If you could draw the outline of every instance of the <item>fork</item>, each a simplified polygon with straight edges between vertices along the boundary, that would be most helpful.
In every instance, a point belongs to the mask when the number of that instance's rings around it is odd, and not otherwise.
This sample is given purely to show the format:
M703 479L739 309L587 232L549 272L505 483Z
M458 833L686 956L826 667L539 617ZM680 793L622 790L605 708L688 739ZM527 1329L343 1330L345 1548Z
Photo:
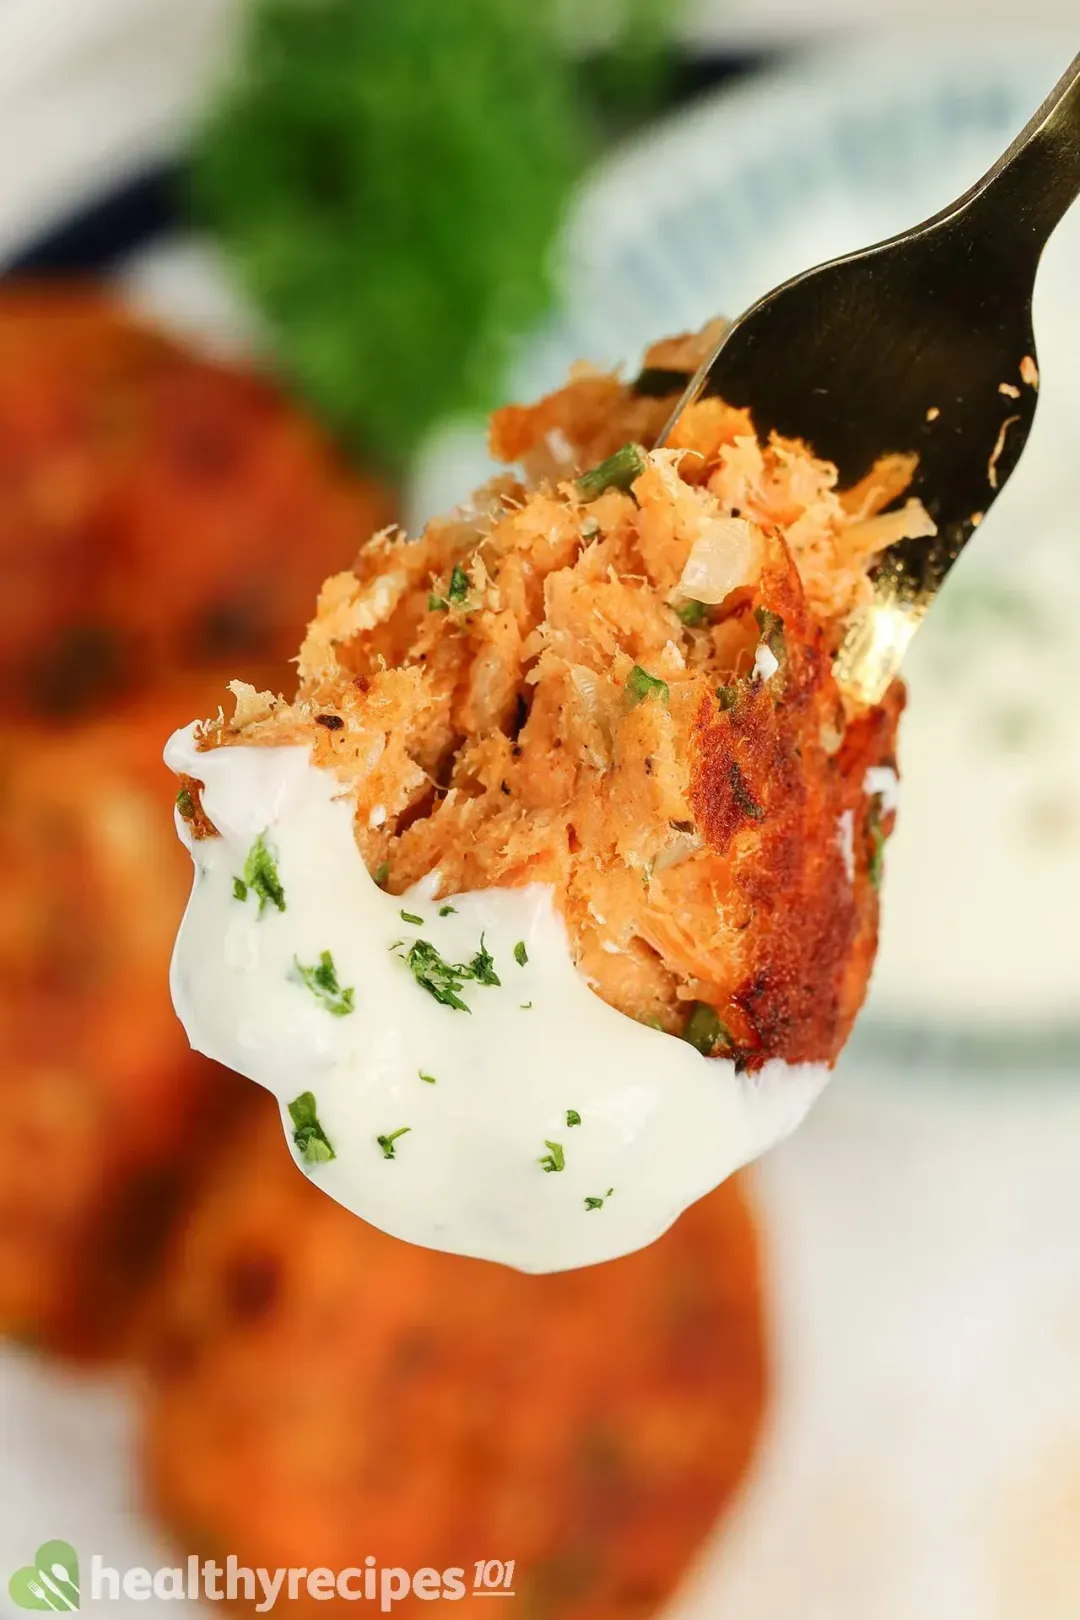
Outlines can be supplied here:
M805 440L818 455L837 464L843 484L856 483L883 452L918 452L918 464L909 493L919 497L937 526L934 537L900 542L882 552L873 571L873 602L852 619L835 661L836 680L857 702L876 703L892 680L911 639L953 564L1014 470L1031 429L1037 401L1038 378L1031 303L1039 260L1051 233L1080 192L1080 54L1034 116L990 171L950 206L901 235L809 270L766 295L730 326L689 383L660 439L663 444L682 411L704 393L750 409L757 430Z

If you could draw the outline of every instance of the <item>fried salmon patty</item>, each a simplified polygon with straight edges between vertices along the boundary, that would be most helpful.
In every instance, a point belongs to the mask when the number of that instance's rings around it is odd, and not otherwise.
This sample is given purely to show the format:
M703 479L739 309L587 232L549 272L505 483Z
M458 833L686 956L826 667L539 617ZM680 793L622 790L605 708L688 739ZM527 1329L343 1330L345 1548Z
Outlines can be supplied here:
M236 684L236 715L205 728L202 746L301 743L346 786L355 808L355 839L370 872L395 893L436 872L439 894L540 882L553 886L577 966L595 991L617 1009L756 1068L774 1056L792 1063L835 1060L862 1002L876 949L881 851L892 817L867 773L892 768L903 689L896 682L878 707L850 707L833 679L832 661L851 617L868 599L873 558L886 543L934 529L918 502L896 505L913 470L912 457L886 456L855 489L838 492L836 470L795 441L757 442L748 414L706 399L686 411L664 450L649 450L674 401L641 393L613 377L584 373L534 408L509 407L493 418L492 447L522 470L495 480L466 506L413 541L393 529L374 536L352 571L327 580L299 658L299 689L292 703ZM646 359L653 376L692 365L714 333L659 344Z
M285 664L325 572L349 564L363 538L392 515L391 499L376 483L346 470L317 428L290 405L269 380L194 353L126 313L116 301L83 287L24 285L4 288L0 300L0 716L98 712L117 697L176 670L242 657Z
M0 1137L0 1331L66 1351L98 1354L122 1342L138 1286L155 1260L191 1168L190 1149L212 1137L248 1094L229 1072L190 1052L169 1005L168 967L175 922L189 887L187 864L171 835L167 812L175 790L160 760L160 732L206 689L188 686L172 700L161 693L123 720L103 721L74 732L25 726L0 731L0 1106L6 1126Z
M369 1554L383 1566L471 1569L476 1559L515 1559L516 1605L546 1620L634 1620L655 1612L683 1574L743 1475L761 1424L765 1376L755 1237L740 1180L731 1181L697 1205L650 1249L591 1271L538 1277L394 1242L323 1197L282 1153L276 1111L266 1098L262 1128L222 1157L190 1225L179 1236L146 1328L149 1410L146 1455L152 1501L175 1531L179 1553L235 1554L242 1565L362 1568ZM289 1610L318 1613L321 1605L303 1598ZM418 1614L425 1605L410 1598L395 1613Z

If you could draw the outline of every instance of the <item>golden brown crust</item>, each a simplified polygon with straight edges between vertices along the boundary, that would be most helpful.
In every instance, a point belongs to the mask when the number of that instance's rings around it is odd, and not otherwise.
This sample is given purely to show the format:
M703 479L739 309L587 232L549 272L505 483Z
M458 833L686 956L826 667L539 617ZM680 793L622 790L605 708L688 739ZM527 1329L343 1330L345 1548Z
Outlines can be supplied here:
M172 671L237 658L286 665L325 573L351 563L361 539L392 516L392 503L381 487L346 470L317 429L294 409L268 379L198 356L128 315L117 301L78 286L6 286L0 296L0 562L5 588L0 601L0 714L88 714Z
M172 940L190 883L190 863L171 833L174 784L160 759L162 738L194 701L206 698L206 685L152 701L139 713L72 733L39 725L0 732L0 866L0 1111L0 1331L83 1356L115 1349L125 1336L135 1294L155 1260L190 1171L185 1159L196 1139L210 1137L250 1088L190 1050L169 1001L168 966Z
M460 1567L493 1556L516 1559L516 1602L548 1620L633 1620L659 1610L744 1474L760 1426L765 1377L755 1238L738 1179L691 1209L666 1236L641 1253L587 1271L535 1276L402 1244L375 1231L325 1198L298 1172L282 1142L275 1108L267 1099L261 1131L223 1162L166 1270L146 1336L151 1398L146 1454L152 1500L175 1531L182 1552L231 1552L248 1565L346 1568L374 1553L382 1565ZM417 1614L425 1605L410 1599L395 1612Z

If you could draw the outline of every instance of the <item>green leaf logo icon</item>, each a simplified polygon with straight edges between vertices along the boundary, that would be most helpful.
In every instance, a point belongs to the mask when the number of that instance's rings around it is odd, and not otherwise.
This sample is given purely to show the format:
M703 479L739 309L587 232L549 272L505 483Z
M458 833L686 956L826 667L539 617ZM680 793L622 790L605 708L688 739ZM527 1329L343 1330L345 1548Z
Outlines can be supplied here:
M64 1540L51 1540L41 1545L37 1550L33 1564L19 1569L11 1576L8 1589L12 1600L20 1609L63 1613L79 1610L80 1605L79 1564L75 1549Z

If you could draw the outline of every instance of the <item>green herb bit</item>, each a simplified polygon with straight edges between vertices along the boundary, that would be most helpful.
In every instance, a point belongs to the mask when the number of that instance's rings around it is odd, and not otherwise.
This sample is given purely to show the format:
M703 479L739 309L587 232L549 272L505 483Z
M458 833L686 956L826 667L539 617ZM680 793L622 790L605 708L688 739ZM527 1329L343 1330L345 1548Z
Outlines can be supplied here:
M681 1037L705 1056L711 1056L718 1048L730 1050L734 1044L731 1032L720 1018L714 1008L703 1002L695 1002Z
M238 901L243 902L247 900L248 890L246 883L239 877L234 877L233 882L233 897Z
M700 601L692 599L675 608L677 616L686 627L693 628L700 626L706 619L708 610L706 604Z
M495 971L493 958L486 948L483 935L481 935L480 948L465 971L466 975L481 984L497 987L501 985L501 981Z
M576 1109L568 1109L566 1113L566 1123L568 1127L572 1127L581 1125L581 1115Z
M456 908L451 905L444 905L439 910L439 916L442 918L452 914L456 914Z
M735 707L738 700L738 688L734 685L722 685L715 690L721 711L728 711Z
M339 984L331 952L325 951L320 954L319 964L312 966L305 966L294 957L295 968L303 982L333 1016L341 1017L351 1014L354 1010L355 991L352 987L342 988Z
M871 884L876 889L880 889L884 873L884 854L886 839L881 823L879 802L876 798L871 806L868 822L868 831L870 839L870 849L868 863L868 873Z
M531 1010L533 1006L532 1000L527 1003L519 1004L519 1010Z
M449 604L447 600L431 592L428 599L428 610L434 612L447 612L449 609Z
M638 665L634 665L626 682L626 687L636 703L648 698L651 693L655 693L667 704L670 694L668 684L661 679L650 674Z
M423 926L423 918L416 914L401 910L399 914L402 920L410 925Z
M759 821L765 818L765 809L755 800L748 787L739 764L734 760L729 767L729 781L733 797L740 810L751 819Z
M436 948L424 939L417 939L409 949L404 959L419 986L427 991L438 1003L466 1012L471 1011L460 997L464 979L471 977L470 971L447 963Z
M317 1117L316 1101L313 1093L308 1091L301 1094L288 1104L288 1109L293 1125L293 1141L305 1163L311 1164L333 1160L336 1154Z
M591 1196L586 1196L584 1200L585 1209L588 1211L602 1208L606 1198L610 1198L613 1194L614 1188L609 1188L603 1197Z
M761 638L777 660L781 661L785 653L784 620L766 607L760 606L753 612L761 634Z
M594 499L608 489L613 487L627 492L646 469L645 451L632 441L577 479L577 489L588 500Z
M455 564L451 573L448 589L448 596L450 601L459 604L466 600L469 589L469 581L467 573L460 564Z
M545 1146L551 1151L538 1161L545 1173L562 1172L565 1168L565 1157L564 1150L561 1144L545 1139Z
M188 789L181 787L176 796L175 804L178 812L183 820L190 821L194 819L196 814L196 807L194 799Z
M258 896L260 917L269 904L274 905L280 913L286 910L285 893L278 874L276 854L265 833L261 833L253 844L245 862L243 877L248 888Z
M425 1083L433 1085L437 1083L435 1076L428 1074L423 1071L418 1071L419 1079Z
M384 860L375 870L373 874L373 880L379 888L384 887L389 877L390 865L389 860Z
M525 943L522 939L515 944L513 952L514 957L519 966L524 967L528 961L528 956Z
M410 1133L411 1127L402 1127L386 1135L378 1135L375 1140L382 1150L384 1159L394 1159L396 1155L395 1143L402 1135Z

